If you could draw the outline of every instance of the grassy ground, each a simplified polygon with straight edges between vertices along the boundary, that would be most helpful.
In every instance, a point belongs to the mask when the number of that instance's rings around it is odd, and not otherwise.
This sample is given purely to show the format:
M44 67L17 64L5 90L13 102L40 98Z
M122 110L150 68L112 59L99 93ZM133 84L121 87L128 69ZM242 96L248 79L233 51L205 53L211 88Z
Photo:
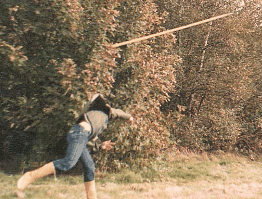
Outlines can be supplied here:
M236 199L257 199L262 198L262 161L251 161L247 158L235 156L231 154L226 154L217 156L213 155L175 154L169 154L169 157L164 161L160 161L152 165L152 169L145 169L137 172L126 170L116 174L111 174L97 173L96 177L98 197L100 199L131 199L135 198L142 199ZM18 198L17 193L21 198L36 199L57 198L84 199L85 195L82 176L59 176L58 181L54 181L54 177L47 177L39 180L30 185L28 189L23 192L16 192L16 182L22 175L9 176L0 171L0 199Z

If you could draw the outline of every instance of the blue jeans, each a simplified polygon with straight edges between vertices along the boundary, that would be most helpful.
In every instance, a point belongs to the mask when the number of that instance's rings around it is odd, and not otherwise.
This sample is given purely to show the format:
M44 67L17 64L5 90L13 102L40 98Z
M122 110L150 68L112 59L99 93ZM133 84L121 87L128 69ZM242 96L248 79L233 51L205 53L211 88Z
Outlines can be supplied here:
M84 172L84 182L92 181L94 180L95 172L95 165L92 157L86 145L88 142L88 136L89 136L91 132L84 130L85 129L78 124L75 124L70 130L68 134L67 140L69 144L67 150L66 157L62 159L60 159L53 161L53 162L55 169L58 169L63 171L67 171L74 167L80 158L81 158L83 164Z

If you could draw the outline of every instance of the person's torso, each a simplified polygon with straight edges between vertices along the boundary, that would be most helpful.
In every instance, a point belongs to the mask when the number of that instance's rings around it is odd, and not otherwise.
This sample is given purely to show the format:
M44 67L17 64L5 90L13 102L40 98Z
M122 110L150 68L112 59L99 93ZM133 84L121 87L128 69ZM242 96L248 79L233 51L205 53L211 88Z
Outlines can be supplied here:
M90 136L91 137L97 136L97 135L101 134L103 130L107 128L108 120L108 115L105 113L101 111L94 110L86 113L86 115L88 118L92 126L92 130L93 130Z

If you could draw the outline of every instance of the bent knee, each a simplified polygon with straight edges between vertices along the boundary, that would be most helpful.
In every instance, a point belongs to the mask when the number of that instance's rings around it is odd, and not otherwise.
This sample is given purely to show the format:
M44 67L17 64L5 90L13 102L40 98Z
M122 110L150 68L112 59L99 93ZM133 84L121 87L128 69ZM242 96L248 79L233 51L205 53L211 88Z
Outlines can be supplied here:
M71 169L75 166L77 162L72 160L73 161L69 161L64 165L66 165L65 170L66 171L70 170Z
M71 169L76 165L77 161L64 159L63 159L53 162L56 169L58 169L62 171L67 171Z

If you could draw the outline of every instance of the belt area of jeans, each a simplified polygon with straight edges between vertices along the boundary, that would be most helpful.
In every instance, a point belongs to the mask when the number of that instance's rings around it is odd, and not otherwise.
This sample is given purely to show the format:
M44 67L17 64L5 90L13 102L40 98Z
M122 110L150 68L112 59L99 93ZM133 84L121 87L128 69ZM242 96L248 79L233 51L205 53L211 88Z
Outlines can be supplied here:
M87 131L90 131L91 133L92 128L90 123L91 122L83 121L78 124L82 127Z

